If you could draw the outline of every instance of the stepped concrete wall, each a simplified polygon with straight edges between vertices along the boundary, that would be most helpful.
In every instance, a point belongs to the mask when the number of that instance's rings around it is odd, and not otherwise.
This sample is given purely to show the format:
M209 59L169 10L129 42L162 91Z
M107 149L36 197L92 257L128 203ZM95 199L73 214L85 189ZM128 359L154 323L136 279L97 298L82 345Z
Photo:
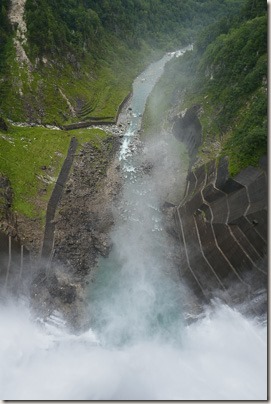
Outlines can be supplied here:
M198 149L202 142L202 130L199 118L200 106L196 104L182 115L175 118L173 126L173 135L186 145L190 159L190 169L187 176L186 187L183 199L175 209L176 232L178 233L181 253L180 275L205 301L209 301L212 297L218 296L228 303L246 303L254 314L266 312L267 269L267 160L264 156L260 162L261 168L248 167L233 178L229 178L227 158L221 159L219 163L213 160L195 169L191 169L197 157Z
M217 166L216 161L212 161L188 173L186 191L183 199L175 211L175 221L182 252L181 261L181 275L194 289L196 293L200 293L203 298L208 300L215 296L219 296L229 303L253 302L252 312L260 314L266 310L266 298L258 299L254 298L260 294L266 294L267 284L267 266L266 262L267 248L267 176L264 168L247 167L233 178L229 178L227 166L227 159L223 158Z

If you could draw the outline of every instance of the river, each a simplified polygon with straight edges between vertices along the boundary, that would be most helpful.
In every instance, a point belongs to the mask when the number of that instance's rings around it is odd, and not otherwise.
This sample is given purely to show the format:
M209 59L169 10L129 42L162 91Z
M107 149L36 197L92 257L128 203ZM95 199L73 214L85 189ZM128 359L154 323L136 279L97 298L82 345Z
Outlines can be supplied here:
M79 335L70 334L60 316L56 316L46 323L37 322L26 301L17 302L9 301L2 305L0 313L0 398L12 400L201 400L264 400L267 394L267 382L266 325L246 317L216 300L211 306L197 310L196 302L180 279L175 254L175 247L165 229L163 206L164 201L174 202L180 197L187 167L180 157L184 152L172 135L164 130L142 143L138 135L147 97L162 72L165 64L174 54L167 54L159 61L154 63L135 80L130 109L129 128L124 135L119 154L120 168L124 181L121 197L115 207L114 228L111 235L113 247L109 257L100 259L96 280L89 287L89 307L90 329Z

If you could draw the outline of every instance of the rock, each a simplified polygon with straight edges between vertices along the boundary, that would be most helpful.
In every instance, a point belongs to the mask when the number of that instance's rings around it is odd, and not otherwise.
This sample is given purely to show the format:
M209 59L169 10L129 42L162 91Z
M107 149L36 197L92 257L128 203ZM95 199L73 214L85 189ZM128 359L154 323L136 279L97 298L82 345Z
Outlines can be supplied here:
M100 233L93 231L92 234L93 243L94 247L98 250L101 255L105 257L108 256L109 253L111 248L111 244L108 238L108 236L103 233Z
M5 131L5 132L8 131L8 126L6 122L3 117L0 116L0 130Z
M175 122L173 126L173 133L175 137L186 144L188 151L190 159L195 158L199 147L202 143L202 129L201 124L198 118L200 111L200 105L195 105L189 109L185 111L184 115L179 117ZM190 133L189 137L187 137L187 133Z
M111 243L107 236L113 222L111 208L113 199L117 193L120 181L120 176L119 172L116 168L119 164L117 159L114 159L115 153L118 147L118 137L112 136L104 141L101 148L96 148L90 143L83 144L83 152L81 156L76 156L71 174L66 186L66 191L62 197L57 224L55 230L55 251L54 262L65 262L65 267L67 272L75 274L81 279L95 270L99 256L107 256L111 247Z
M61 285L58 292L58 296L63 303L70 304L74 302L76 298L76 290L75 286L71 285Z
M3 220L12 218L11 217L10 207L12 206L12 190L11 185L9 181L6 177L0 175L0 198L1 202L0 207L0 218Z

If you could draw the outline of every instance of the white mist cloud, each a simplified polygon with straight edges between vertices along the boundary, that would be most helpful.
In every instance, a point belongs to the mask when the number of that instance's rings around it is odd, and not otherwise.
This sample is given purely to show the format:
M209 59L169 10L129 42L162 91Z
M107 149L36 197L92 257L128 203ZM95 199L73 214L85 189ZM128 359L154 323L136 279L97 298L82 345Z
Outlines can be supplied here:
M71 335L52 326L50 329L42 328L32 321L28 308L13 304L0 308L0 395L2 399L23 400L168 400L266 400L267 387L266 327L244 317L227 306L219 305L205 313L201 319L183 329L182 344L178 346L158 340L139 340L135 343L119 347L103 347L97 340L94 333L90 331L80 336Z

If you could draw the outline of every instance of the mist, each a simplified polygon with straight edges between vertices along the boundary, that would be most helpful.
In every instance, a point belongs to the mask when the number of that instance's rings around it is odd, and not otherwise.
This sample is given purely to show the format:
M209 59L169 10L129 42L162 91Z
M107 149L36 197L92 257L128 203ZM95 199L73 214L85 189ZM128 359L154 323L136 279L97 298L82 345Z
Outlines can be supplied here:
M1 308L0 317L0 390L2 399L23 400L133 400L184 400L188 399L199 400L265 400L267 391L266 327L244 317L237 312L224 305L217 305L205 311L204 315L195 322L182 328L182 346L159 341L154 338L150 340L140 339L132 344L119 347L105 347L92 329L78 336L68 334L64 326L44 324L34 321L26 304L10 303Z
M98 273L94 283L90 289L89 297L90 301L90 313L95 329L100 331L103 342L107 344L119 344L135 342L142 338L153 338L167 340L174 338L175 343L179 343L183 320L182 300L187 305L187 291L180 281L177 263L172 258L176 252L176 242L166 232L164 226L163 203L168 200L172 202L175 195L172 191L181 177L180 173L185 171L178 153L172 154L170 150L181 146L175 138L164 131L151 138L143 144L137 138L133 138L125 154L121 154L121 161L123 173L125 179L121 196L115 207L114 228L111 235L113 246L110 256L106 259L101 259ZM179 199L181 189L177 187Z

